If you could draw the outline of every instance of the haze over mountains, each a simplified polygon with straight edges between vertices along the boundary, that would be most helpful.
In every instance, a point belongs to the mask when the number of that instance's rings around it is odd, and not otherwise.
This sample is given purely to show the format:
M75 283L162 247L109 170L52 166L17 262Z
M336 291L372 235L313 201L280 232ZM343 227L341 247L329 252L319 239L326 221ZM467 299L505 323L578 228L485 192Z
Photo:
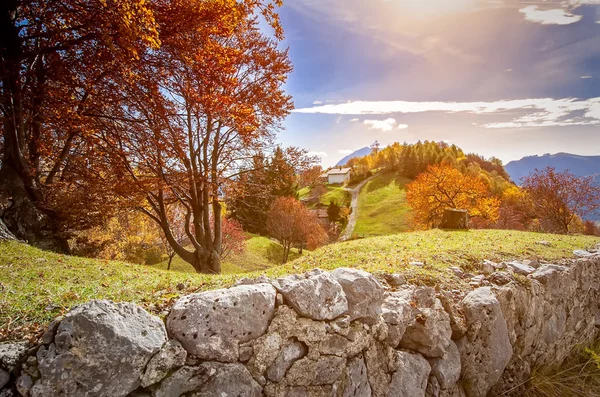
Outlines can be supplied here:
M528 156L516 161L512 161L505 165L506 170L515 183L520 184L521 178L527 175L536 169L542 169L549 166L553 167L558 171L568 170L573 174L579 176L595 176L595 180L600 184L600 156L584 156L566 153L558 153L554 154L547 154L540 156Z

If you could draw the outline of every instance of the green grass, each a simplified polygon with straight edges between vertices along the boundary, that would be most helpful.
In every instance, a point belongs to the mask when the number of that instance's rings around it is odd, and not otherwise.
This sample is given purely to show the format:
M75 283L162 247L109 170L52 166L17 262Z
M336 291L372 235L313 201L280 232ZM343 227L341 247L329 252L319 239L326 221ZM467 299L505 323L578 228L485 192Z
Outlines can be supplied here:
M438 284L450 288L458 287L461 282L447 271L448 266L458 266L467 271L475 271L479 263L485 259L496 261L520 259L535 259L553 262L563 258L570 258L574 249L592 247L600 242L600 238L580 235L571 236L499 230L444 231L436 229L427 231L413 232L350 241L326 246L302 257L291 264L297 271L303 271L318 267L324 269L331 269L339 267L354 267L373 272L403 272L410 281L419 284L434 285ZM423 267L410 266L409 262L425 262ZM538 241L548 241L552 246L544 246Z
M362 188L359 194L358 205L358 216L356 225L353 233L358 236L383 236L408 231L410 227L409 223L410 209L406 201L405 185L412 180L401 176L394 172L388 172L378 174Z
M331 201L335 201L338 205L342 206L346 206L350 204L351 199L351 195L348 191L341 187L328 185L327 187L328 191L321 197L320 202L323 205L329 205Z
M311 190L312 189L308 186L303 188L298 191L298 198L301 199L308 198L310 194Z
M134 302L157 314L163 313L179 296L193 292L232 286L241 274L228 274L210 276L181 271L168 271L147 266L66 256L42 251L22 243L0 240L0 340L22 338L26 335L38 336L47 323L76 304L99 298ZM418 284L437 285L447 288L469 288L445 268L453 264L470 270L482 259L497 260L523 258L535 258L552 261L571 256L574 249L590 247L600 242L600 238L587 236L566 236L507 231L476 230L465 232L450 232L433 230L358 240L327 246L306 254L290 263L244 274L245 278L263 274L274 277L303 272L314 268L331 269L338 267L354 267L376 272L402 272L408 280ZM248 241L255 241L257 246L268 249L269 243L254 237ZM411 261L426 261L425 267L410 266ZM541 239L550 242L550 247L538 244ZM186 285L181 292L176 287L179 282Z
M350 205L351 199L351 194L344 188L337 185L330 185L326 184L325 186L328 191L322 195L318 203L323 206L328 206L331 201L335 201L338 205L342 206L346 206ZM312 192L308 186L298 191L299 199L305 199L310 197ZM315 207L315 205L311 203L310 207Z
M222 262L222 270L223 274L238 274L248 272L264 270L281 264L283 253L283 247L277 242L261 236L248 233L246 243L246 251L240 254L232 254ZM186 272L193 272L195 271L191 265L177 256L173 258L171 266L171 271ZM300 256L297 249L291 249L289 260L297 259ZM151 267L167 270L168 261L163 262Z
M531 377L526 383L523 397L596 397L600 395L600 338L588 347L578 346L574 349L574 353L564 362L559 365L552 365L534 368Z

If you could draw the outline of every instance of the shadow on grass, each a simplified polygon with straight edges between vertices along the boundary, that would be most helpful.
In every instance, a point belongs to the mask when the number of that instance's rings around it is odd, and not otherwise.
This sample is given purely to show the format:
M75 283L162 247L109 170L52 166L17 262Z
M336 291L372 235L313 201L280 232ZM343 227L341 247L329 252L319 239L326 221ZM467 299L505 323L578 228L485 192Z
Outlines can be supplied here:
M393 171L386 171L370 181L367 184L364 188L368 194L370 193L389 186L391 183L395 183L399 190L405 189L406 184L411 183L410 179L407 178Z

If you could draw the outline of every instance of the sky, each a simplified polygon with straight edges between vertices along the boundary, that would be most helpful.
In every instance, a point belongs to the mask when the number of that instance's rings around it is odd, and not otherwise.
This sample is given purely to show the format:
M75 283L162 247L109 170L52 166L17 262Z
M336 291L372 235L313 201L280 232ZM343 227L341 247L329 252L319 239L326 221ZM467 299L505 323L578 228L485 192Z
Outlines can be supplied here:
M600 155L600 0L525 1L521 0L285 0L280 14L294 70L284 88L294 97L295 109L285 122L279 139L282 144L302 147L321 157L323 166L331 166L350 152L378 141L381 145L428 140L452 142L467 151L500 158L506 162L530 155L561 152L589 155Z

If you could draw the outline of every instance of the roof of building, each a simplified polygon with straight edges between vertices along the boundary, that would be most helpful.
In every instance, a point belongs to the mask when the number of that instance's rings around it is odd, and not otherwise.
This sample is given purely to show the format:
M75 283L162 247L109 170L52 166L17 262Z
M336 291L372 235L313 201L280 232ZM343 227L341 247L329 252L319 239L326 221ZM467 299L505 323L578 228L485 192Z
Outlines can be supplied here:
M350 172L351 170L351 168L333 168L327 172L327 175L335 175L346 174Z

